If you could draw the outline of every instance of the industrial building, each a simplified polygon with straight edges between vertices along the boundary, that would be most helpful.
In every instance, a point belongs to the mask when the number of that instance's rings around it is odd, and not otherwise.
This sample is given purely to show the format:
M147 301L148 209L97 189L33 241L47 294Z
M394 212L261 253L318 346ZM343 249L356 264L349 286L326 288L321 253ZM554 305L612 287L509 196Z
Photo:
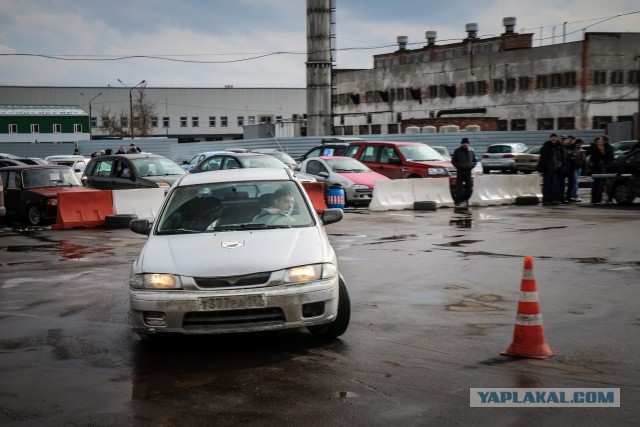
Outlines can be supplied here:
M640 33L585 33L582 41L533 47L533 34L519 34L514 31L516 18L504 18L504 33L496 37L478 38L478 24L466 24L467 36L458 43L438 44L436 31L426 31L426 42L415 50L408 48L409 42L406 36L397 37L398 47L395 51L373 56L373 69L333 70L334 133L338 135L403 134L408 127L436 131L463 129L470 125L474 129L507 131L541 130L605 129L609 123L633 121L639 107L640 55Z

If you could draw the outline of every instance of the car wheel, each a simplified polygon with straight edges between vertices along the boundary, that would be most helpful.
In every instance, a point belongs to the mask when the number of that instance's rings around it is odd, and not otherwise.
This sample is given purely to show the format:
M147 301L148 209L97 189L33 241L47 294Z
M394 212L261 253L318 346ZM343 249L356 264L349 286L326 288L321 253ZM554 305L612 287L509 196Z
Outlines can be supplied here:
M521 172L524 174L530 174L533 172L530 170L522 170Z
M38 207L34 205L30 205L27 210L27 215L26 217L29 224L34 226L39 225L42 223L42 213L40 209Z
M131 221L139 217L135 214L117 214L113 215L105 215L105 227L109 229L128 228Z
M483 174L488 174L490 173L490 169L488 168L483 168Z
M619 205L620 204L628 205L632 204L635 197L632 186L631 186L630 182L626 181L621 181L614 186L613 193L613 197Z
M324 338L335 338L342 335L347 330L350 320L351 311L350 298L345 284L341 276L339 282L339 295L337 315L335 319L329 324L309 326L308 329L311 334L317 337Z

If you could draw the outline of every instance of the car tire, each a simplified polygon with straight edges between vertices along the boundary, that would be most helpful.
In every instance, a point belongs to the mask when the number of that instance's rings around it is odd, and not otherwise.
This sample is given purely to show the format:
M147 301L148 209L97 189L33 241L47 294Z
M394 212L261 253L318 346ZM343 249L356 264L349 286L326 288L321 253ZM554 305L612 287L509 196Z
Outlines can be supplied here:
M435 201L415 201L413 207L414 210L431 211L435 211L438 209L437 204Z
M341 276L339 279L339 289L338 308L336 318L330 323L322 325L315 325L307 327L310 333L314 336L327 339L336 338L346 332L350 321L351 309L350 299L346 285Z
M540 202L537 196L519 196L515 198L515 204L518 205L522 206L527 205L536 205Z
M42 212L38 206L34 205L29 205L27 208L26 219L28 223L29 224L35 226L41 225L43 221L42 216Z
M490 173L490 169L488 168L483 168L483 174L488 174Z
M615 185L612 192L612 196L618 204L625 205L631 205L635 197L630 181L621 181L616 184Z
M128 228L131 221L139 217L135 214L116 214L112 215L105 215L105 227L109 229Z

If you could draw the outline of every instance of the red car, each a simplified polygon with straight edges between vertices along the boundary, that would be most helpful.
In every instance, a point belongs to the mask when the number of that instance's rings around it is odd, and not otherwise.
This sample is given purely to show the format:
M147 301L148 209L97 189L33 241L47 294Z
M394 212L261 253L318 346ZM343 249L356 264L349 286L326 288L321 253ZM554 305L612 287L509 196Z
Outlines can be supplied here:
M345 156L353 157L366 165L372 170L392 179L419 178L448 177L452 186L455 182L456 171L451 162L447 160L439 153L426 144L411 142L381 141L365 141L361 142L352 142Z
M46 223L55 222L57 213L57 197L60 192L80 191L87 192L87 188L82 185L71 167L60 165L24 165L20 166L12 166L0 168L0 179L4 187L4 200L6 211L6 218L25 222L31 225L41 225Z

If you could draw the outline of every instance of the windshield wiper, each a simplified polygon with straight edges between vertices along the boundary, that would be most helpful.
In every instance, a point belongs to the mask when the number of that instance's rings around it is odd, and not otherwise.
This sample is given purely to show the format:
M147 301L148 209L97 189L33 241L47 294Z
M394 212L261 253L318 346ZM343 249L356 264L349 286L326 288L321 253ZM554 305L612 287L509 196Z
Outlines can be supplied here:
M258 224L250 223L246 223L242 224L233 224L217 226L213 228L213 231L243 230L271 229L278 228L291 228L291 225L284 225L274 224L272 225L268 224L264 224L256 223Z
M163 235L184 234L200 233L204 231L192 230L193 229L176 228L172 228L174 229L169 229L160 231L156 234Z

